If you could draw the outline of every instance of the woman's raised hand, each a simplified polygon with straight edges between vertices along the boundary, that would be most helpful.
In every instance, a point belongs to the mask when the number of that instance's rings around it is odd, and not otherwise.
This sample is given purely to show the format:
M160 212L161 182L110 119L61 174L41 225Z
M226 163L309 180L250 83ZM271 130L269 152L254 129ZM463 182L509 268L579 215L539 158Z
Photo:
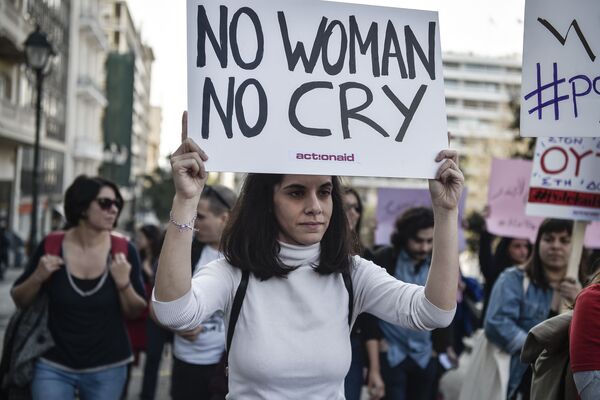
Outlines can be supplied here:
M190 199L199 198L208 176L204 163L208 158L204 151L190 138L187 137L187 112L184 112L182 118L182 142L178 149L171 155L170 160L175 188L176 194L184 199Z
M435 162L443 161L438 170L434 179L429 179L429 187L433 208L438 208L449 210L457 208L464 184L464 177L458 166L458 156L456 150L443 150L437 156Z

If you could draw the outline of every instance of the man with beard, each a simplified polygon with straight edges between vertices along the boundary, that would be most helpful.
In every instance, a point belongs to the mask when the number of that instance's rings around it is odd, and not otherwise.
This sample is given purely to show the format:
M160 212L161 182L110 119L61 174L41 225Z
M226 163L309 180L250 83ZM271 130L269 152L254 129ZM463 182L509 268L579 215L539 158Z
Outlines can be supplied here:
M433 398L435 385L437 363L433 355L431 332L406 329L380 320L380 326L383 336L380 348L381 371L386 386L386 399L395 400L415 399L429 400ZM426 282L430 267L433 244L434 221L432 209L424 207L416 207L405 210L396 220L394 232L391 237L392 245L381 248L375 254L373 261L377 264L386 268L389 273L404 282L422 285Z

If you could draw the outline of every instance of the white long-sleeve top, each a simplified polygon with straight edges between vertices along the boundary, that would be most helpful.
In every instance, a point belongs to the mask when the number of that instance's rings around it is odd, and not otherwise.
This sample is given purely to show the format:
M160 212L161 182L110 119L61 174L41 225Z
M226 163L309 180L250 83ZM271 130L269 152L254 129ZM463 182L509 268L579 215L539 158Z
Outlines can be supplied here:
M281 243L280 259L287 265L299 267L288 274L287 278L272 278L262 282L251 274L243 304L236 326L229 357L229 399L319 399L344 400L343 382L351 362L350 330L348 323L348 295L341 274L321 275L313 270L320 257L320 244L309 246L294 246ZM423 287L402 282L389 275L385 269L356 256L351 270L354 298L353 323L360 312L368 312L384 320L409 328L425 330L448 326L456 310L445 311L432 304L425 296ZM168 302L157 301L153 293L152 300L156 317L164 325L175 330L185 330L197 327L202 321L220 309L224 312L227 327L235 293L241 278L241 271L222 259L210 263L193 276L191 290L179 299Z

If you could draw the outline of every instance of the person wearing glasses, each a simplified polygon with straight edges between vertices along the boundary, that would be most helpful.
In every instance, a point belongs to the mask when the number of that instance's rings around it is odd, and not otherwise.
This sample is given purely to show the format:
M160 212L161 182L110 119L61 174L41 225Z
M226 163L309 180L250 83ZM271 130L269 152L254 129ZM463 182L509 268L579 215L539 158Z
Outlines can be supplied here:
M367 385L370 400L382 399L385 394L385 386L381 374L379 355L379 341L381 337L381 332L378 327L378 320L369 313L361 313L357 318L351 332L351 337L352 354L350 368L344 382L346 400L360 400L362 393L363 385L365 381L364 369L367 369ZM355 253L368 260L372 260L373 254L363 243L360 237L360 233L362 224L363 204L358 192L353 187L344 187L343 192L343 204L355 248Z
M192 277L189 255L192 245L193 223L199 198L207 178L205 163L209 158L192 139L187 138L187 123L184 113L182 143L170 159L176 192L159 264L152 301L155 314L161 323L175 330L193 329L217 311L223 311L227 329L235 294L243 276L248 276L247 286L229 353L229 399L344 399L344 379L351 363L350 328L358 314L366 312L402 326L425 330L448 325L454 317L458 276L458 203L464 179L457 165L457 154L450 150L441 151L435 159L441 163L435 179L430 180L430 190L436 217L435 245L429 279L425 287L401 282L373 263L352 254L350 229L342 204L342 188L338 177L329 175L248 174L222 238L224 258L209 264Z
M60 400L74 399L77 391L80 399L111 400L120 398L126 378L127 366L133 359L124 319L137 317L146 307L145 296L138 253L133 245L124 238L115 239L111 234L117 223L123 204L123 199L115 183L99 177L82 176L77 177L65 193L64 206L67 221L59 251L55 254L45 254L45 238L35 251L21 277L17 279L10 294L18 308L25 308L32 304L40 292L45 293L48 299L48 326L54 345L36 361L31 385L32 399ZM118 241L127 250L127 254L112 252L112 245Z
M174 335L173 352L173 362L171 378L171 396L173 400L210 399L214 394L211 390L211 382L217 371L217 366L224 352L226 342L223 315L222 311L217 311L195 328L179 332ZM221 185L205 185L196 209L195 230L195 236L192 246L191 264L192 268L192 276L198 273L210 262L222 257L220 249L220 243L223 231L229 218L230 212L237 198L236 194L230 189Z

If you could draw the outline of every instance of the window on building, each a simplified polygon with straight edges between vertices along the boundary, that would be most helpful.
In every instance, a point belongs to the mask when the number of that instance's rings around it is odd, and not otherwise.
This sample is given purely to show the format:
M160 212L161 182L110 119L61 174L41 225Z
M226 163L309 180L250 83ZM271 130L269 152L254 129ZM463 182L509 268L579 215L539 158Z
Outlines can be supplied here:
M11 98L12 84L10 76L7 72L3 71L0 71L0 97L1 99L10 100Z
M458 118L453 116L447 116L447 123L448 127L457 127L459 124Z
M494 92L499 90L499 85L500 84L491 82L471 81L465 81L464 83L465 87L472 90Z
M478 101L470 100L464 100L463 104L465 108L470 109L475 109L479 108Z
M39 192L41 195L52 194L62 194L64 162L64 154L46 149L41 149L39 165L40 183ZM33 147L25 147L23 153L23 157L21 175L21 191L23 195L31 195L33 182Z
M499 72L503 69L500 66L487 64L473 63L467 63L464 65L465 69L473 71L482 72Z

